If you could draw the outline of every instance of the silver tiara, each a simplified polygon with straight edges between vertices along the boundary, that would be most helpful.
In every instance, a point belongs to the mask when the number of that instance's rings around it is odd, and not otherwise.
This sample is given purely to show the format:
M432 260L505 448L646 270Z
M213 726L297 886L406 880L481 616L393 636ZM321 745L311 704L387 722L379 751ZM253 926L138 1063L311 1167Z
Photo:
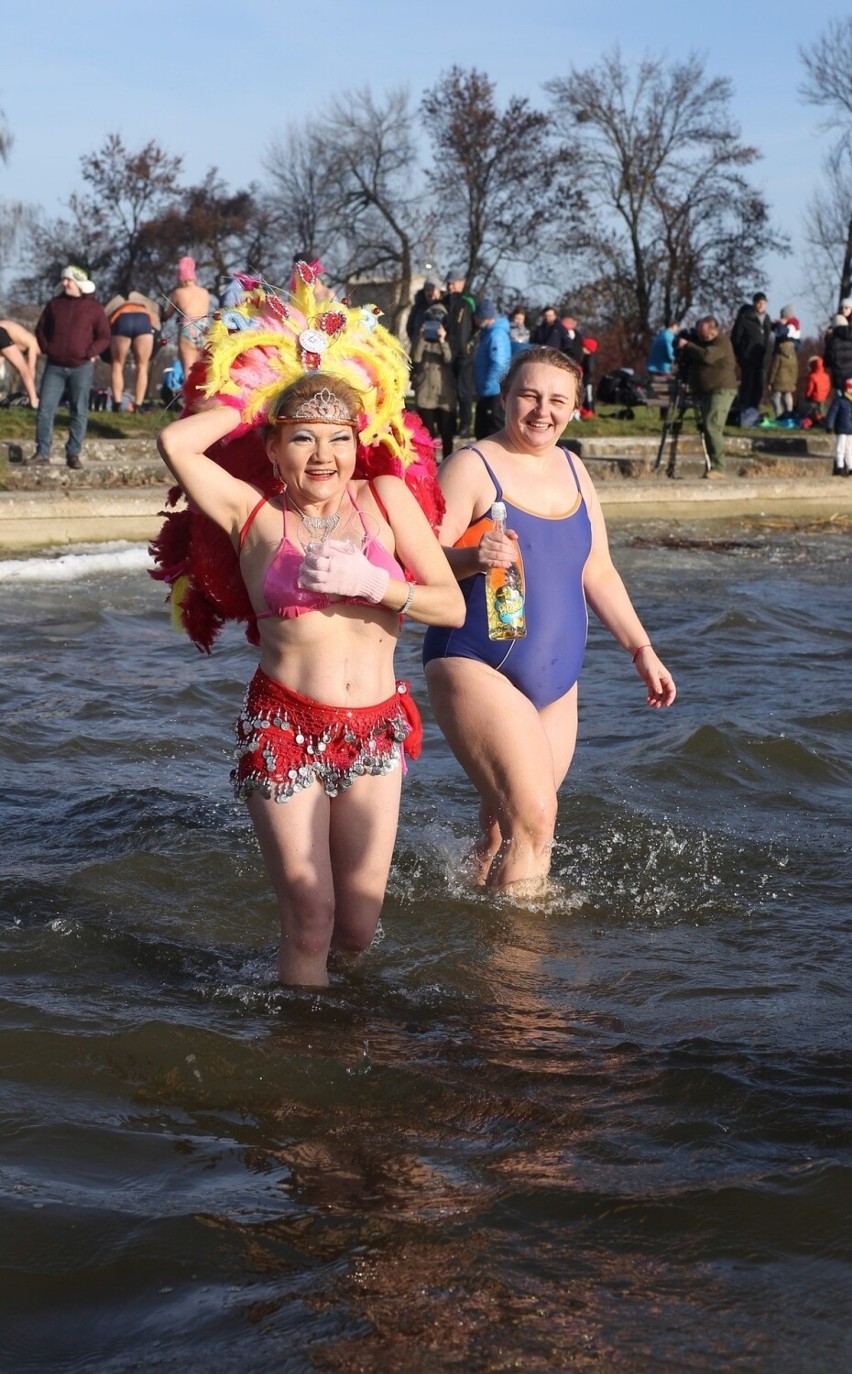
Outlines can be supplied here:
M356 422L352 418L346 404L327 387L323 387L288 414L280 414L277 418L278 423L297 421L308 421L347 424L354 426Z

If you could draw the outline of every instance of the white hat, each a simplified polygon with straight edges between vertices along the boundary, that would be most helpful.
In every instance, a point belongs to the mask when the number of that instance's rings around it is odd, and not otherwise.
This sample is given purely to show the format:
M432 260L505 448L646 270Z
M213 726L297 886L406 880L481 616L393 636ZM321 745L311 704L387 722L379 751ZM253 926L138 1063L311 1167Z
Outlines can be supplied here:
M62 280L69 278L77 283L82 295L94 294L96 288L94 282L87 278L85 271L80 267L72 265L68 265L63 270L61 277Z

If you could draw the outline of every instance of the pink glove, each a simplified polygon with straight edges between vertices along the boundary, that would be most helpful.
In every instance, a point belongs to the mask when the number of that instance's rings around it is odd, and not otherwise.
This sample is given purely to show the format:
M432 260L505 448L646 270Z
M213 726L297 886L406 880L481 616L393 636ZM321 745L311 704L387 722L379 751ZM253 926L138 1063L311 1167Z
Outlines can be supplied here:
M378 604L386 590L390 579L389 571L373 566L363 553L350 543L341 541L330 541L308 551L299 571L298 584L303 589L344 598L360 598Z

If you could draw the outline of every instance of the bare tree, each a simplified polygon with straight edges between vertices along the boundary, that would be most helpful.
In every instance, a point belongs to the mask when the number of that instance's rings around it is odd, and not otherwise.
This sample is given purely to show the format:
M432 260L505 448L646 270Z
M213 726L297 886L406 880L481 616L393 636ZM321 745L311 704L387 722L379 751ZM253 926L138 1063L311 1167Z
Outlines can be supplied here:
M828 110L832 117L831 128L836 128L835 118L839 112L847 123L840 135L845 140L852 138L852 86L850 82L849 55L852 42L852 15L829 21L823 34L809 46L800 47L799 52L805 71L805 78L800 91L807 102Z
M32 211L21 202L0 200L0 280L5 275L25 225L29 226L32 220ZM7 163L14 137L8 127L4 111L0 108L0 160Z
M22 284L40 294L54 285L64 262L78 262L93 274L103 295L148 287L150 249L146 243L147 224L178 197L182 158L170 155L152 140L136 153L127 149L119 135L111 133L100 150L81 158L81 173L86 189L72 194L68 202L69 218L39 224L32 235L28 256L30 271Z
M36 228L37 218L34 208L21 202L2 200L0 204L0 281L5 281L6 276L11 270L21 244L29 242ZM25 296L21 298L13 287L9 295L10 299L29 299Z
M7 162L13 140L13 136L7 124L5 112L0 108L0 160Z
M282 242L289 242L290 258L301 254L308 260L328 258L335 262L340 256L340 223L335 213L336 201L332 179L335 150L330 148L314 120L304 125L292 125L285 134L272 140L263 162L271 180L266 193L267 205Z
M237 265L267 272L281 270L274 225L256 186L231 192L212 168L197 186L185 187L179 182L182 160L151 141L138 151L128 150L118 135L110 135L101 149L80 159L83 190L73 192L68 202L68 217L35 224L29 237L28 272L16 286L35 299L54 287L64 262L78 262L92 272L102 298L136 289L154 296L166 294L173 284L176 262L183 253L192 252L200 269L219 273Z
M146 279L156 282L160 290L166 292L172 284L175 264L183 253L192 252L200 272L208 271L215 276L237 270L260 274L273 281L285 270L282 260L280 235L273 213L257 185L231 192L214 169L210 169L201 183L181 190L180 195L168 204L162 213L146 222L141 233L141 254L145 258ZM285 271L289 277L289 257Z
M418 158L414 137L414 118L406 90L391 90L379 105L367 89L336 100L322 126L322 136L326 139L333 158L331 169L332 192L342 222L340 239L346 256L339 269L348 280L383 276L391 279L395 287L390 305L389 327L396 332L410 304L413 267L422 245L425 227L417 191Z
M757 150L742 143L730 110L731 89L729 81L708 78L697 55L667 66L662 58L648 57L636 65L625 63L617 47L605 54L598 66L547 82L564 136L580 146L574 174L588 209L571 245L587 288L597 292L601 325L623 320L637 338L649 335L657 321L680 318L695 305L729 314L756 276L764 253L787 251L787 243L770 226L768 206L743 173L759 156Z
M806 238L814 252L810 264L811 287L823 306L827 309L832 298L841 299L852 294L852 84L849 73L849 55L852 44L852 16L830 21L821 35L812 45L798 49L806 74L800 92L805 101L827 111L827 118L822 128L835 136L824 162L824 183L809 203L806 220ZM839 279L839 294L833 296Z
M550 116L533 108L525 98L511 97L502 112L496 104L494 83L484 73L453 66L423 98L422 111L434 154L426 176L439 210L439 245L447 256L466 265L466 282L491 287L512 263L529 266L550 247L549 226L579 209L578 197L560 194L559 177L570 161L568 150L556 151L552 141Z
M418 158L414 135L414 118L406 91L393 89L379 102L367 88L338 97L324 116L307 126L293 126L271 145L265 164L273 182L269 200L278 223L290 234L294 249L321 258L339 284L381 279L389 292L390 327L396 330L410 303L412 273L428 227L418 196Z

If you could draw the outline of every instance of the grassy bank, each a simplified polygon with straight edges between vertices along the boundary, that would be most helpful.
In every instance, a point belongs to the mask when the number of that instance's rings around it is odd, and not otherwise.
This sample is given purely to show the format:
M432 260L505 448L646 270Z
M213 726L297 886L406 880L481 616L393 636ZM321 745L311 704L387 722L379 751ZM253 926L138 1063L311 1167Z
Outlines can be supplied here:
M601 406L594 419L572 423L565 435L575 438L627 439L638 438L659 440L662 428L659 410L637 405L631 419L619 418L620 407ZM146 413L118 413L89 411L88 438L108 440L148 439L155 436L162 427L178 416L175 407L167 410L159 406ZM740 439L759 439L761 448L777 444L777 452L784 452L796 438L829 441L823 430L800 431L756 427L750 428L728 427L725 432ZM35 412L27 408L0 409L0 441L18 441L25 445L35 443ZM59 409L55 425L55 446L59 447L67 433L69 421L67 410ZM681 433L686 438L697 435L697 428L691 411L684 416Z
M143 439L154 435L170 420L176 417L176 412L159 409L144 414L89 411L87 433L89 437L118 440L136 438ZM34 442L35 434L36 412L28 408L15 407L10 409L0 408L0 440ZM61 408L57 413L54 429L54 443L61 441L68 432L69 418L67 410Z
M147 413L120 413L89 411L88 434L92 437L107 439L145 438L155 434L178 414L174 409L166 410L159 407ZM595 437L660 437L661 425L659 411L637 406L632 420L615 418L619 410L614 407L601 407L595 419L579 422L571 426L572 435ZM0 408L0 440L32 440L35 434L35 411L16 407L9 409ZM69 418L66 410L60 409L56 416L55 431L58 439L67 434ZM684 419L683 433L696 433L696 427L690 415ZM732 433L744 434L750 431L733 430Z

